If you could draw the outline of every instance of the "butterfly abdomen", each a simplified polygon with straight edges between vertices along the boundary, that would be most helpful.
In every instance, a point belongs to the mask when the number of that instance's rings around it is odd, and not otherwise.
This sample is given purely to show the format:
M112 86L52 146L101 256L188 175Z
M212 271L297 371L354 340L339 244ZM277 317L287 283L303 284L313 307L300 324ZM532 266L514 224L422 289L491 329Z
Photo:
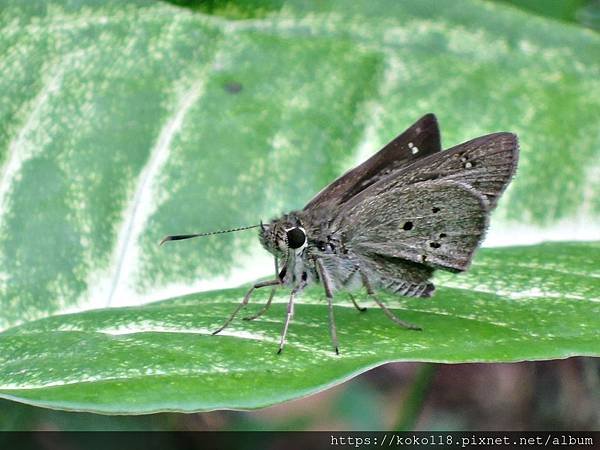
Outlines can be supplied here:
M382 279L379 284L381 288L398 295L413 297L431 297L436 287L431 282L413 283L389 279Z

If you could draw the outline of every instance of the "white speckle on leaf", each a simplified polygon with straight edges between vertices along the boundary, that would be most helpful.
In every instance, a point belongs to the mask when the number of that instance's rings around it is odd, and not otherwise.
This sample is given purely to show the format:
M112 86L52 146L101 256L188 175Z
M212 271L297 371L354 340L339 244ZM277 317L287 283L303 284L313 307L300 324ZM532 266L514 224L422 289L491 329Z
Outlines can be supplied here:
M111 266L113 270L109 277L110 284L105 306L111 306L115 299L128 297L122 292L128 289L122 284L127 282L137 266L139 249L138 241L148 219L156 206L152 199L153 195L152 183L169 157L171 142L180 129L187 112L201 96L204 91L204 78L200 79L183 93L173 114L165 124L160 133L155 145L151 151L149 160L140 175L130 204L124 213L124 220L118 235L118 239Z
M51 139L44 124L40 122L44 110L52 107L50 98L59 91L64 71L62 64L47 79L33 101L21 128L13 140L8 144L8 160L0 174L0 210L6 210L7 195L14 183L20 179L20 169L26 161L34 157L44 149L44 143Z

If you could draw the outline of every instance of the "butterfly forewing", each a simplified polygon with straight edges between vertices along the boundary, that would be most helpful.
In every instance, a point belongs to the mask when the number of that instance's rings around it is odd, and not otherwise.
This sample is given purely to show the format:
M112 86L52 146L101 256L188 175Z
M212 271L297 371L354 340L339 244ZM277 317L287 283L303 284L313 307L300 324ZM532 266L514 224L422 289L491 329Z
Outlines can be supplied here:
M372 187L367 195L378 195L393 188L429 180L453 180L471 186L489 201L490 209L495 207L498 199L514 175L518 160L519 149L516 135L510 133L502 132L480 137L456 146L452 148L416 161L412 164L393 174Z
M431 267L455 271L462 271L468 269L473 253L483 238L487 224L488 203L476 190L469 186L455 181L427 181L391 189L357 204L342 217L340 228L346 240L346 248L360 258L367 259L374 255L387 258L396 258Z
M304 211L319 207L325 204L333 204L338 205L344 203L376 182L394 171L412 163L418 159L435 153L441 150L440 134L436 117L432 114L427 114L398 136L365 162L341 176L321 191L305 206Z

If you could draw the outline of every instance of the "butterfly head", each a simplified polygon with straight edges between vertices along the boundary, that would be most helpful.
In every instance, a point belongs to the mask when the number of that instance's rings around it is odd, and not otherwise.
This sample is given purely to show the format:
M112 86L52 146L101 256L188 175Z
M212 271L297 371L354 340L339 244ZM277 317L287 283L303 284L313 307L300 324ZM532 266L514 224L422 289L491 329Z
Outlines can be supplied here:
M291 220L287 217L281 219L275 220L267 224L261 224L260 235L259 233L261 243L266 250L276 256L282 257L287 256L290 252L299 253L306 247L307 243L306 231L297 220Z

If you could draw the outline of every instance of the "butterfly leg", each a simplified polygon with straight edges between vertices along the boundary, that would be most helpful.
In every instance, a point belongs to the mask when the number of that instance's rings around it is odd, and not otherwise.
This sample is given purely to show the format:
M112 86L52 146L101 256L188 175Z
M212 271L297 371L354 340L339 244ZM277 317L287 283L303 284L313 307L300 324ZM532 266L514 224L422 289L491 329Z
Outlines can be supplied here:
M294 287L290 295L290 298L288 303L286 320L285 321L280 340L279 350L278 348L277 354L281 353L283 349L289 325L294 313L294 300L297 295L305 288L307 284L306 280L303 279L296 287Z
M278 287L274 287L271 291L270 295L267 302L256 314L249 316L247 316L243 317L243 320L251 321L263 315L269 308L276 292L277 288Z
M212 333L213 336L217 334L227 327L241 309L247 305L254 290L264 287L269 286L275 286L280 284L279 278L274 280L270 280L257 283L247 292L242 301L233 312L230 316L221 327Z
M365 307L361 307L357 302L355 298L352 294L347 294L349 295L351 299L353 304L358 311L363 312L367 311L367 308Z
M334 317L333 304L332 305L333 293L332 284L328 273L327 272L320 259L316 259L315 261L319 276L323 283L328 303L329 320L331 340L336 354L339 354L339 346L336 329Z
M277 289L276 285L271 291L270 295L267 302L255 315L243 317L243 320L249 320L247 321L253 320L263 315L269 308L274 297L275 293ZM279 268L277 259L275 256L274 260L275 268L275 276L279 278Z
M361 271L361 276L363 284L365 287L369 296L373 298L375 301L382 309L388 318L389 318L394 322L404 328L415 330L422 330L422 328L418 326L402 320L400 319L386 307L384 303L382 303L376 295L366 275Z
M342 283L343 285L347 285L351 280L356 273L358 272L360 267L357 264ZM361 307L356 301L353 295L349 293L348 295L349 295L351 299L353 304L357 310L361 312L364 312L368 309L365 307Z

